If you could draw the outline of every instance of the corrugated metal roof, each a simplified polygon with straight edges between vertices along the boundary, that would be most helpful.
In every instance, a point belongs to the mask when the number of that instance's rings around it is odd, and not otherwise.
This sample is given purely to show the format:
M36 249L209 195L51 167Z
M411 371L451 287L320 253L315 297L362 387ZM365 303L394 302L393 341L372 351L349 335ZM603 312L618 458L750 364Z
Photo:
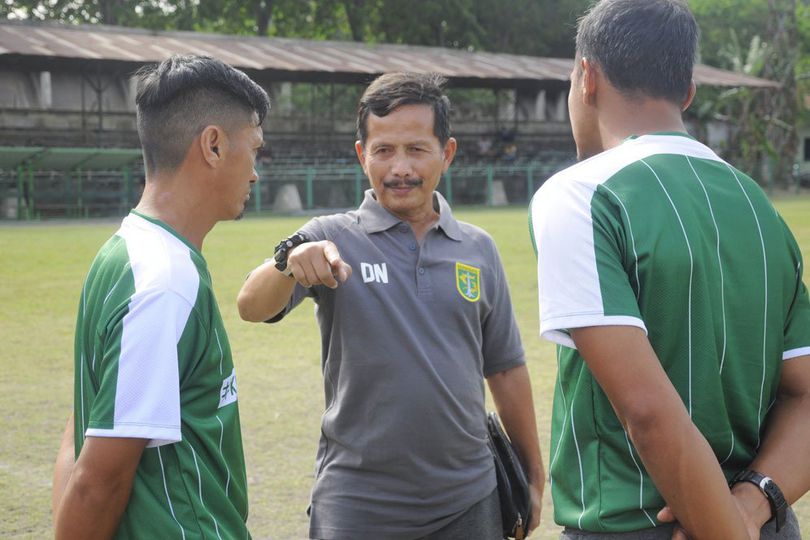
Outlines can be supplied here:
M572 59L535 57L418 46L237 36L188 32L161 32L110 26L79 26L48 23L27 23L1 22L0 27L0 62L110 61L136 65L159 61L172 54L208 54L245 70L265 72L280 80L299 80L351 82L367 81L377 74L392 71L436 72L465 85L489 87L519 84L562 83L567 81L572 65ZM777 83L699 64L695 69L695 79L698 84L718 86L777 87Z

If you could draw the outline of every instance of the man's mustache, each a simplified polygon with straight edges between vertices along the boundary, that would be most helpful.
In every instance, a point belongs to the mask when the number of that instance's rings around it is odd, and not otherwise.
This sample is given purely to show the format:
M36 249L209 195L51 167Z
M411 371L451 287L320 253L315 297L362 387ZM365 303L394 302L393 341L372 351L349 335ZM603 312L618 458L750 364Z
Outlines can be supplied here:
M384 187L389 188L414 187L421 186L425 181L421 178L409 178L411 179L397 180L384 180L383 183Z

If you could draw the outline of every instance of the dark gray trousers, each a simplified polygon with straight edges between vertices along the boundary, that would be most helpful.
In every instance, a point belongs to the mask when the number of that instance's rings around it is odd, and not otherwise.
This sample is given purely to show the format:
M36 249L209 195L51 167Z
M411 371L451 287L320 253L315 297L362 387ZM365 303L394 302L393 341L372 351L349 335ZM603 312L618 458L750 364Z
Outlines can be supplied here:
M441 529L417 540L503 540L499 497L496 488L489 496L472 506L460 516Z
M653 528L624 533L598 533L569 528L565 528L560 535L560 540L670 540L674 526L669 524ZM795 513L789 507L785 524L777 534L774 522L765 523L761 531L761 540L801 540L801 533Z

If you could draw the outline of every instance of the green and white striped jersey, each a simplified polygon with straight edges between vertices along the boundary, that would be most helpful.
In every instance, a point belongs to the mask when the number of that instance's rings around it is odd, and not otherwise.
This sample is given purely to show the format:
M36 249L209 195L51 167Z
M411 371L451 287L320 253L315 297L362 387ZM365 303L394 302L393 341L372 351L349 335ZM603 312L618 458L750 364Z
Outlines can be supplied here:
M77 457L86 437L129 437L150 439L137 469L131 496L117 532L117 538L199 539L248 538L246 478L237 401L237 388L230 348L212 288L211 279L203 255L165 224L133 211L110 240L101 248L90 269L81 296L75 341L74 438Z
M632 325L643 329L696 426L708 440L727 477L747 466L757 452L764 423L775 396L783 361L810 353L810 301L801 280L803 260L793 237L764 194L752 180L720 159L713 151L686 135L657 134L638 137L560 172L545 183L531 201L530 226L538 257L540 333L558 344L558 376L553 408L550 472L556 523L589 531L622 532L657 526L656 513L664 504L607 399L576 350L568 329L602 325Z

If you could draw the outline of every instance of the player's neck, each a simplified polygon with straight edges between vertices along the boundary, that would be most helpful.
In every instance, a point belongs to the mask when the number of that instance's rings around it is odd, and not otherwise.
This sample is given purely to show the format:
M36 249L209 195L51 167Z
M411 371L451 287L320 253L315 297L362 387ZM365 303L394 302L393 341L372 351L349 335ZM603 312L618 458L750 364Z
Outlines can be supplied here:
M639 136L652 133L671 132L687 133L682 117L681 111L677 106L666 100L650 99L639 101L634 101L623 99L618 99L609 107L605 107L600 116L600 132L605 150L619 145L630 136Z
M202 250L203 240L215 223L205 219L207 213L203 207L201 202L194 192L189 193L189 189L184 189L188 184L173 178L159 178L155 179L147 179L143 194L136 208L137 211L166 223L198 249Z

